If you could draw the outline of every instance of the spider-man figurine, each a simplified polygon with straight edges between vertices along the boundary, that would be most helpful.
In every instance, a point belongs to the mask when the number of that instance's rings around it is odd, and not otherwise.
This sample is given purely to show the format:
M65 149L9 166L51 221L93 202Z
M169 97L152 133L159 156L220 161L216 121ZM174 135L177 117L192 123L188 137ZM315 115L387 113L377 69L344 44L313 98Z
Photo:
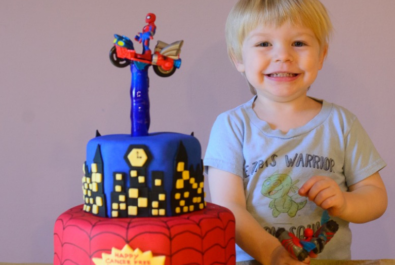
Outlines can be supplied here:
M147 25L144 26L142 32L140 32L135 36L135 40L138 41L143 44L143 57L146 57L146 59L151 59L151 51L149 47L150 38L151 39L153 39L153 37L156 31L156 24L155 26L156 15L152 13L148 13L146 17L146 21Z
M308 228L305 230L304 239L300 239L290 232L287 232L285 229L281 228L276 232L276 236L280 241L284 247L292 256L300 261L302 261L309 256L313 258L317 257L318 254L322 252L324 247L332 238L339 228L339 225L333 220L331 220L327 211L324 211L321 220L321 225L319 229L314 233L312 229Z

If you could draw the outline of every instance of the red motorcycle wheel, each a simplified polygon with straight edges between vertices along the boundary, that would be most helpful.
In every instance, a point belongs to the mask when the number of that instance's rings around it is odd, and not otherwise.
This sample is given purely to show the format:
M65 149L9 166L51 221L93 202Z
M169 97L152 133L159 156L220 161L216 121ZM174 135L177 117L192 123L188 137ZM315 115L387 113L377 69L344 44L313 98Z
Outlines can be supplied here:
M174 74L176 70L176 67L173 66L170 70L167 71L162 68L161 67L157 65L153 65L154 72L159 76L164 77L168 77Z
M110 56L110 60L114 66L121 68L123 68L129 66L131 63L131 61L126 59L121 59L117 57L116 50L115 46L113 46L110 51L109 58Z

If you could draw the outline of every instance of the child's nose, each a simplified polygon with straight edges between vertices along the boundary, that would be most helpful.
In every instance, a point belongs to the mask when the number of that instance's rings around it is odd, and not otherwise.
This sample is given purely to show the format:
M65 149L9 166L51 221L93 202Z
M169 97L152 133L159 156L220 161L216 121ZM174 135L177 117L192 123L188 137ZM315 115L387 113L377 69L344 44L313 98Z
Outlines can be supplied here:
M282 46L275 48L275 53L274 58L275 62L291 62L295 59L293 57L292 51L290 48Z

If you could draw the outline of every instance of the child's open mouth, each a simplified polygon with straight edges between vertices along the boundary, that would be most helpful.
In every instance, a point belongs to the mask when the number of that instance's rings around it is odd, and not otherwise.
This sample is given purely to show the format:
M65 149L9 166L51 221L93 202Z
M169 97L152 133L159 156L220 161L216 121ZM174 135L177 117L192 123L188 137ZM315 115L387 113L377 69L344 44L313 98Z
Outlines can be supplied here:
M272 74L267 74L267 76L272 77L294 77L298 76L298 74L292 73L270 73Z

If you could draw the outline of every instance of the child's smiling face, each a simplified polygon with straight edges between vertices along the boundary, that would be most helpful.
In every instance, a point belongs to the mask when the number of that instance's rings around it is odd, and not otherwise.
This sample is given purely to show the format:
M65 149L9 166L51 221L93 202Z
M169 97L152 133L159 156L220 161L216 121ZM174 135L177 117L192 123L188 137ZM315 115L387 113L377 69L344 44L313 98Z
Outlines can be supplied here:
M317 39L311 29L302 25L285 22L281 26L267 25L260 25L249 33L245 39L242 46L242 62L235 60L235 64L238 71L245 73L246 77L250 83L256 90L258 96L262 96L274 101L285 102L295 99L301 96L305 96L308 89L317 77L318 72L322 67L325 56L327 51L326 47L321 48Z

